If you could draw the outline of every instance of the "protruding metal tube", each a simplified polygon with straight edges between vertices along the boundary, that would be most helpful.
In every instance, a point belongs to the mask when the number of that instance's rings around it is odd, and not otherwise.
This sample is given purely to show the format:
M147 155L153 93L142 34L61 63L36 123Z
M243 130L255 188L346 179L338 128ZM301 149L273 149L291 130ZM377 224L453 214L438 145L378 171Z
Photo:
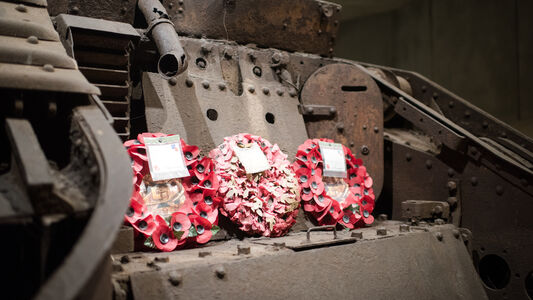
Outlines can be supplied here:
M148 24L148 32L155 43L158 49L160 56L158 63L158 70L161 75L167 78L177 75L186 70L187 66L187 60L185 52L179 40L173 24L170 20L164 7L158 0L139 0L138 5Z

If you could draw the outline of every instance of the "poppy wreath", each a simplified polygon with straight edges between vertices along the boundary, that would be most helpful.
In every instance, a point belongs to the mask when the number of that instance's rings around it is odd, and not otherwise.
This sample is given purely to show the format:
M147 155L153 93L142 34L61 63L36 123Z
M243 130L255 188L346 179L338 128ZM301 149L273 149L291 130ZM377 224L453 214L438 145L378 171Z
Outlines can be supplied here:
M323 162L318 141L333 143L333 140L325 139L308 139L301 145L298 148L295 161L292 165L293 169L296 174L301 190L301 197L304 209L318 225L331 225L340 224L348 229L358 228L366 224L370 224L375 220L371 214L374 208L375 198L372 187L372 179L367 172L365 167L361 159L356 159L349 148L343 145L344 154L346 159L347 177L342 179L341 185L347 187L347 192L344 193L343 200L336 200L328 195L326 183L322 176L323 170Z
M170 251L190 245L207 243L220 229L218 225L218 206L221 200L215 196L218 188L218 180L215 174L213 161L207 157L200 158L198 146L188 145L181 138L181 145L184 157L190 176L180 179L184 190L185 200L178 210L165 218L158 214L154 214L149 211L146 205L141 192L141 187L143 180L149 173L148 159L144 142L144 138L170 136L162 133L144 133L138 135L137 140L128 140L124 144L132 160L134 190L130 201L130 205L125 215L125 221L133 227L137 233L145 237L144 246L165 251Z
M215 171L219 178L220 186L217 193L221 199L220 212L227 217L244 232L250 235L261 235L269 237L284 236L296 221L299 205L299 189L297 181L286 155L282 152L277 144L273 145L265 139L251 134L239 134L225 138L223 143L211 151L209 155L215 162ZM248 145L255 142L263 152L271 168L262 172L252 174L248 174L231 147Z

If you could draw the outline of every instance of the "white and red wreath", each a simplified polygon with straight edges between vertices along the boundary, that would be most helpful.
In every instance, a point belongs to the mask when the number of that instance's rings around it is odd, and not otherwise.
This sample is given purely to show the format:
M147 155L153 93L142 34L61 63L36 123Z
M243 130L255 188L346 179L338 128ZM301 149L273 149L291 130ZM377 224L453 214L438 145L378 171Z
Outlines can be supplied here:
M218 179L214 172L214 165L212 160L207 157L199 158L200 151L197 146L187 145L181 138L181 145L185 163L191 176L160 181L152 181L150 174L144 138L171 136L161 133L144 133L138 135L137 140L127 140L124 144L132 160L134 190L130 201L130 205L125 215L125 220L134 227L137 233L147 237L143 245L165 251L170 251L190 245L207 243L215 233L219 231L218 222L218 206L221 200L216 196L218 187Z
M374 208L375 198L372 187L373 182L361 159L356 159L349 148L343 145L347 174L346 178L323 177L323 162L319 144L319 141L334 143L328 139L307 139L298 149L295 162L291 166L296 174L301 190L301 197L304 209L318 225L331 225L340 224L349 229L360 227L373 222L374 218L371 214Z
M278 237L286 234L290 228L296 221L299 205L299 189L297 181L286 155L280 149L277 144L273 145L265 139L251 134L239 134L230 137L226 137L221 145L210 152L210 156L215 162L215 171L219 178L220 186L218 192L222 201L220 207L220 212L227 217L243 231L250 235L257 234L270 237ZM249 147L252 143L257 143L271 167L263 172L248 174L231 147Z

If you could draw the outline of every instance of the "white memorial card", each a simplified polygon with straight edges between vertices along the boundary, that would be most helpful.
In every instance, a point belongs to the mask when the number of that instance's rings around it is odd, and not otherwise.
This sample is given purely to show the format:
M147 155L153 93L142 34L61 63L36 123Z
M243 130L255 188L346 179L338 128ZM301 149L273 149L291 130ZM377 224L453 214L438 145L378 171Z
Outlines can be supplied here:
M319 141L319 145L323 162L323 176L344 178L347 176L346 161L342 145L338 143L331 143Z
M172 136L154 138L144 138L148 160L150 173L153 181L165 180L173 178L189 177L189 173L184 160L179 135L174 135Z
M270 169L270 165L265 155L257 143L253 142L243 146L242 144L236 145L232 145L232 148L235 154L245 169L247 174L251 174L261 172Z

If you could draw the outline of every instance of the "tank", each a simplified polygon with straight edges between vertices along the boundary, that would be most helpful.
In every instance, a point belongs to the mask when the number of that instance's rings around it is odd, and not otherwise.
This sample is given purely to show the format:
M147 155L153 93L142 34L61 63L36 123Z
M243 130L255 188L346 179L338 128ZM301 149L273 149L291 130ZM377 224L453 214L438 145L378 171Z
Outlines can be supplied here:
M20 1L0 1L0 70L2 145L0 152L0 229L6 242L2 250L8 276L3 282L6 298L29 299L166 299L245 298L276 299L284 297L320 299L334 298L528 299L533 297L533 222L528 214L533 208L533 144L530 138L416 72L332 57L340 21L341 5L320 0L138 0L111 1L105 0ZM343 144L364 161L372 177L376 203L373 224L350 231L315 226L302 210L289 234L280 238L247 237L221 217L221 229L205 246L165 253L151 251L137 244L131 227L121 225L132 191L131 163L121 143L143 132L173 133L206 152L218 146L226 136L248 131L276 143L293 161L297 147L309 138L328 138Z

